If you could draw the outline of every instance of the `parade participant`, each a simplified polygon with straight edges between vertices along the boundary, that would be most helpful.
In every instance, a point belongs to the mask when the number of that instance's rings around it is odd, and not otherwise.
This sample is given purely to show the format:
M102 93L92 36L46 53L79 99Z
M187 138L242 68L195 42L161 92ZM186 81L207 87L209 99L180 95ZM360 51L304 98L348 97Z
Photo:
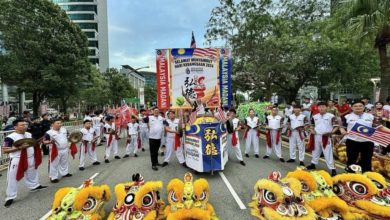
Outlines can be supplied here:
M310 119L311 106L310 99L306 97L304 97L304 103L302 105L302 114L306 116L307 120L311 120Z
M69 149L67 136L68 134L66 129L62 127L62 121L59 119L53 119L51 125L51 129L45 133L43 140L43 144L49 144L49 177L52 183L59 183L59 174L63 177L69 177L73 175L69 173Z
M40 164L42 159L41 152L39 147L33 146L27 143L23 143L19 145L15 145L17 141L23 139L32 137L30 133L26 132L26 122L21 119L15 119L13 123L15 131L7 136L4 140L4 144L2 148L4 153L9 154L10 160L8 168L7 177L6 197L4 206L9 207L17 196L18 186L18 182L23 178L25 178L25 184L32 192L35 191L47 188L48 187L40 185L39 180L39 175L37 169Z
M89 111L87 111L85 112L85 116L83 120L83 121L88 120L92 121L92 118Z
M296 158L296 146L298 147L300 166L304 166L305 147L304 144L305 134L304 130L305 126L308 122L308 120L306 116L302 113L301 112L301 106L297 104L297 105L294 106L293 113L295 114L290 115L288 120L289 126L289 145L290 159L286 162L291 163L295 162Z
M204 101L202 101L202 99L198 97L195 99L191 100L185 93L183 87L182 88L182 95L191 106L192 108L192 112L193 112L197 111L197 115L203 115L207 112L205 110L206 106L206 102L207 103L216 95L217 89L218 88L215 88L213 93L208 100Z
M136 116L132 115L131 118L131 123L130 121L127 125L127 142L126 149L124 157L125 158L129 157L131 153L134 153L134 157L138 157L137 153L138 149L138 141L140 128L139 127L138 121Z
M229 111L229 106L228 105L224 105L223 107L223 111L226 119L227 117L228 119L227 115L228 117Z
M175 113L173 110L169 110L171 111L168 111L168 117L164 122L165 129L166 135L166 152L164 158L164 162L162 165L163 167L167 166L170 160L171 154L172 156L173 151L175 151L177 159L178 159L179 163L186 167L185 162L182 146L181 148L179 129L180 121L180 120L176 118L175 117Z
M241 128L240 121L236 116L236 110L230 108L226 123L228 133L227 138L227 145L229 150L233 150L237 159L239 160L241 165L245 166L246 165L243 159L240 147L240 144L238 132Z
M315 115L319 113L318 103L320 102L318 99L316 103L311 105L310 108L311 114L311 118Z
M330 113L327 113L327 104L324 102L320 102L317 104L320 112L317 114L313 115L312 119L311 128L311 132L314 136L314 149L312 152L312 157L311 164L306 169L311 170L316 169L316 166L322 153L324 154L325 159L327 166L331 171L331 175L334 176L337 174L334 164L333 153L333 148L331 135L338 129L337 121L334 115Z
M374 147L374 143L361 138L355 135L351 134L347 134L353 127L357 123L361 124L368 127L372 127L373 125L374 116L371 114L365 112L365 103L361 101L358 101L352 104L352 110L353 112L345 116L346 120L347 127L347 131L342 127L340 127L340 130L343 135L347 135L346 145L347 149L347 169L346 167L347 172L354 172L348 167L357 163L359 157L360 155L360 165L363 172L371 171L371 162L373 154Z
M383 108L388 111L390 112L390 98L389 96L386 100L386 106L385 104Z
M166 133L164 128L163 130L163 134L161 140L159 151L160 154L161 152L161 156L164 156L165 155L166 145ZM164 115L164 112L160 111L160 115L163 119L164 121L167 117L165 113Z
M339 112L337 108L335 106L335 101L331 100L330 99L327 103L327 112L332 114L337 118L335 119L339 119Z
M374 106L375 105L373 105L370 103L369 102L370 99L367 97L363 97L362 99L361 97L361 102L365 103L364 104L365 109L363 110L366 112L370 112Z
M350 105L348 104L346 99L344 99L346 98L342 99L340 104L341 104L338 109L340 116L342 124L343 125L347 124L346 123L345 118L345 116L348 114L352 111Z
M282 130L282 133L285 133L286 132L288 127L287 125L289 116L293 114L293 110L295 105L296 105L296 102L294 101L293 100L289 106L288 104L284 110L284 119L283 124L284 126Z
M99 165L100 163L97 159L96 150L95 152L96 144L98 138L96 134L96 130L92 127L92 123L90 120L86 120L83 122L84 126L80 131L82 134L82 141L80 147L80 155L79 160L80 158L79 170L84 170L85 158L87 153L93 165Z
M145 117L147 117L147 111L145 109L141 109L140 111L141 115L140 126L140 133L141 145L142 151L145 151L144 145L148 143L148 130L147 123L144 122Z
M106 119L106 123L104 126L104 132L106 140L105 159L105 163L109 163L110 162L109 160L111 153L113 153L115 159L121 159L118 155L118 141L119 137L118 136L118 132L116 129L115 123L114 122L114 118L111 116L107 116Z
M246 143L245 156L249 158L249 154L252 143L253 144L255 156L257 158L259 158L259 133L258 128L259 122L259 118L255 116L255 112L253 109L249 109L249 117L246 118L245 121L246 128L244 136L245 140L246 138Z
M41 124L42 128L42 134L45 134L48 130L49 132L51 125L51 121L50 123L48 113L45 113L41 116L42 118ZM47 145L43 144L42 143L41 147L44 155L49 155L49 147Z
M152 167L152 169L156 171L158 170L157 166L161 164L158 163L158 151L160 146L164 128L163 125L163 119L159 114L159 110L156 106L153 109L153 115L149 116L145 118L145 123L149 124L148 125L149 133L149 140L150 152Z
M378 125L382 125L385 126L387 121L389 120L389 111L388 111L383 108L383 103L381 102L376 102L374 107L371 112L373 114L374 118L374 124Z
M102 119L99 114L99 111L95 111L95 115L93 116L91 121L92 123L92 127L94 130L96 134L96 144L99 145L101 144L102 125L101 120L102 122Z
M286 161L282 158L281 144L282 140L281 139L281 131L282 127L283 119L279 114L278 116L278 107L274 106L273 106L271 110L272 110L271 115L266 116L266 125L267 123L266 131L267 129L266 138L266 155L262 158L265 159L269 158L272 153L272 149L273 149L276 155L282 163Z

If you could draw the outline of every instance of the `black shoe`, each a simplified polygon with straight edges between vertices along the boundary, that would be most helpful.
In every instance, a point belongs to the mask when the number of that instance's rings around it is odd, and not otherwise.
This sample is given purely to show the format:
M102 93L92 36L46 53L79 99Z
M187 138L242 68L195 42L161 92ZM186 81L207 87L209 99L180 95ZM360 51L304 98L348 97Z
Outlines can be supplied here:
M46 186L39 185L39 186L31 190L30 191L30 192L34 192L45 189L48 187Z
M316 169L316 168L315 164L311 164L307 166L306 169L308 170L312 170Z
M156 166L152 166L152 168L154 171L158 171L158 168Z
M116 159L122 159L118 156L113 157Z
M164 167L168 165L168 162L164 162L162 165L162 167Z
M92 164L94 165L100 165L100 163L101 162L97 161Z
M51 180L51 183L58 183L60 181L57 179L53 179L55 180Z
M79 167L80 172L81 171L85 170L85 168L83 167Z
M161 152L161 156L164 156L164 152Z
M127 154L122 157L124 158L128 158L130 156Z
M291 159L287 160L287 163L294 163L295 161L295 159Z
M162 164L158 163L157 162L156 166L162 166Z
M262 157L264 158L262 159L268 159L270 157L266 155Z
M62 177L71 177L73 175L69 173L64 176Z
M146 149L142 148L142 152L146 151L144 150Z
M332 177L337 175L336 169L332 169L331 171L331 175Z
M259 155L257 154L254 155L256 156L254 157L259 158Z
M245 157L249 158L249 154L245 154Z
M284 158L280 158L280 160L279 158L280 162L284 163L285 162Z
M134 157L138 157L138 155L136 154L134 154Z
M184 161L181 165L186 168L188 168L188 167Z
M107 159L105 159L105 163L109 163L111 162Z
M244 161L240 161L240 163L242 166L246 166L246 165Z
M300 161L299 165L300 163L300 166L305 166L304 162L302 161Z
M10 199L6 201L4 205L6 208L10 207L13 202L13 199Z

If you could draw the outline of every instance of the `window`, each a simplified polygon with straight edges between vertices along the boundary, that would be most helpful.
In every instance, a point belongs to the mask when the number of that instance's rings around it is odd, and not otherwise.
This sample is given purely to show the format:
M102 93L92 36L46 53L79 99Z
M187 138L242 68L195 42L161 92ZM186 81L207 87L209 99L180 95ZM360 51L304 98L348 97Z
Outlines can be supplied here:
M92 40L88 42L88 47L97 47L98 49L98 41L96 41Z
M81 29L95 29L96 31L98 30L98 26L97 23L77 23Z
M99 64L99 59L97 58L91 58L89 59L92 64Z
M95 18L94 14L68 14L68 17L72 20L94 20Z
M85 32L84 32L88 38L95 38L95 32L87 31Z
M89 56L96 56L96 50L94 49L89 49L88 57Z
M63 10L68 11L95 11L93 12L97 13L97 6L95 5L62 5L60 6Z

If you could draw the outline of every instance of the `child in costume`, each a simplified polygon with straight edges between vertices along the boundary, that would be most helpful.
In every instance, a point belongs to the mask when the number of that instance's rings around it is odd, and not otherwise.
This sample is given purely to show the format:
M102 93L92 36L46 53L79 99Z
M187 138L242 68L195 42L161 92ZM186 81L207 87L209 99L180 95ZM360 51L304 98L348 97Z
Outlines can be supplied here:
M100 163L97 159L96 151L95 150L98 137L96 131L92 126L92 121L88 120L86 120L82 123L84 123L84 127L80 131L82 134L82 141L80 147L80 155L79 160L80 158L79 170L84 170L85 160L87 154L91 161L92 161L93 165L99 165Z

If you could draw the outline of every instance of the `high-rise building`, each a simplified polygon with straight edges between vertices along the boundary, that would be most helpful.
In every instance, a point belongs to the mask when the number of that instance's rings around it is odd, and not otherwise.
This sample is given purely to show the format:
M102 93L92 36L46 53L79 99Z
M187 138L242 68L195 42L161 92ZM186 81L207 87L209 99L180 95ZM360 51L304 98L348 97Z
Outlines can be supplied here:
M51 0L60 6L64 10L65 10L68 16L74 23L78 24L82 31L86 34L88 38L89 56L91 63L96 65L102 73L109 67L108 35L107 5L107 0Z

